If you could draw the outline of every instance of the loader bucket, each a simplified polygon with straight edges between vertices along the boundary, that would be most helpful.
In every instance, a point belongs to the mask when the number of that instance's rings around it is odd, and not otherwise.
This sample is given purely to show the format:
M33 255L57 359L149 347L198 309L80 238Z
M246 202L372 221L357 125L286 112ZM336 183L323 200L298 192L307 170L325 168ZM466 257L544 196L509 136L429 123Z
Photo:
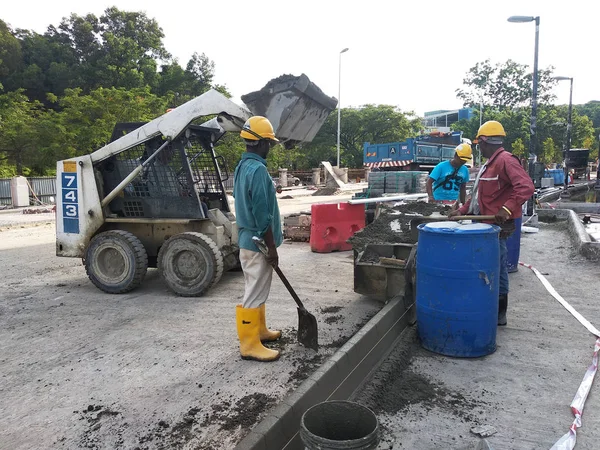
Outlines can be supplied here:
M240 97L253 114L267 117L273 125L277 138L289 147L298 142L311 142L329 115L336 107L338 102L336 98L325 95L306 75L302 74L298 77L291 75L283 75L268 82L261 90L244 95Z

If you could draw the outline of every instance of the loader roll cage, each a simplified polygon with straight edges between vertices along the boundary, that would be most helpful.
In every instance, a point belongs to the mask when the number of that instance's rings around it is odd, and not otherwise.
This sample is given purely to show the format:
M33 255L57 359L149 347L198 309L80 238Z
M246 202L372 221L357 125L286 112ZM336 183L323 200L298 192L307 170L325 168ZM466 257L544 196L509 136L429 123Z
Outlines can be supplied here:
M216 129L190 124L183 132L164 148L122 192L108 204L107 217L206 219L203 204L209 209L216 208L225 213L231 213L223 183L230 177L224 158L216 155L214 150L215 136L219 137L223 135ZM96 171L102 181L101 191L105 194L115 188L141 163L145 161L165 143L163 136L158 136L125 150L95 165ZM112 142L144 125L143 121L131 123L120 123L115 126L111 138Z

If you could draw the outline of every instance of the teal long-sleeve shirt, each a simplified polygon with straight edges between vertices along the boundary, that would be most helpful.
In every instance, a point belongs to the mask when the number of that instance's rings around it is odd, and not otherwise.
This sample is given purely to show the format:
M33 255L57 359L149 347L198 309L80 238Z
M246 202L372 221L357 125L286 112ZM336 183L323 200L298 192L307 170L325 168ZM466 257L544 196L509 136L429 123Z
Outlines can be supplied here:
M266 166L266 160L255 154L246 152L242 155L242 159L236 168L234 175L234 192L236 220L238 231L238 243L240 248L257 252L260 251L251 239L255 236L262 238L271 226L276 246L281 246L283 239L280 214L277 201L275 188Z

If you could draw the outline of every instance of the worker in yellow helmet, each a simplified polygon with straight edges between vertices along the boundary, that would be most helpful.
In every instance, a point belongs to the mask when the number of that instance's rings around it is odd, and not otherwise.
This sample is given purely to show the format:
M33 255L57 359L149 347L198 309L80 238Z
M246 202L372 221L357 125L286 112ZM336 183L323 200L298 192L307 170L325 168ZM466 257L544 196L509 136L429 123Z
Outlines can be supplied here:
M535 190L532 180L522 167L518 158L514 156L503 148L506 133L501 123L494 121L488 121L480 127L476 138L473 142L479 144L482 155L488 161L481 167L474 184L471 197L459 210L450 212L449 216L469 214L474 215L490 215L495 216L495 221L501 228L499 236L500 254L499 296L498 325L503 326L507 324L507 312L509 288L506 239L515 231L515 219L520 218L522 205L532 196Z
M274 267L278 266L278 256L277 247L282 244L283 238L279 211L274 184L268 172L266 159L271 147L278 142L271 124L267 118L260 116L255 116L248 119L244 125L240 134L246 145L246 151L236 169L234 176L234 190L236 221L238 229L238 241L240 249L240 259L245 281L245 290L242 304L236 306L236 320L242 358L261 361L273 361L279 357L279 352L266 347L261 343L277 340L281 335L281 331L269 330L266 325L265 303L269 295ZM268 257L261 253L253 240L254 236L263 239L268 249Z
M456 147L453 159L442 162L436 165L429 176L426 186L429 202L445 203L456 205L457 208L466 201L466 185L469 180L469 171L466 164L472 160L472 150L470 145L466 143L462 143Z

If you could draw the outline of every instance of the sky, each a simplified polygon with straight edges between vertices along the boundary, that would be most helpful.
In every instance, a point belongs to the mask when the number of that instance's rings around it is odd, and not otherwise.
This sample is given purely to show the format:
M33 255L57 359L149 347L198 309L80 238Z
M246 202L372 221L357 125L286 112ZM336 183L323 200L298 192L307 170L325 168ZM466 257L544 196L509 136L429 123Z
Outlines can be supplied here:
M440 1L376 0L363 1L311 0L214 1L96 0L89 2L70 0L33 0L26 2L3 2L0 18L14 28L23 28L43 33L50 24L58 25L62 18L72 13L100 15L110 5L126 11L142 11L157 20L165 35L165 48L184 66L194 52L204 53L215 62L215 82L226 85L237 101L241 95L260 89L271 79L283 74L305 74L327 94L340 99L342 107L376 104L389 104L421 115L427 111L462 107L455 94L469 68L488 58L494 63L510 59L533 67L535 23L509 23L506 19L512 15L540 16L539 47L539 68L555 66L555 75L574 77L573 104L600 99L600 56L597 51L600 40L600 0L572 0L565 2L546 0L507 0L494 2L471 0ZM567 104L569 100L569 82L560 82L556 89L557 103ZM339 81L339 51L345 48L350 49L341 55L341 85Z

